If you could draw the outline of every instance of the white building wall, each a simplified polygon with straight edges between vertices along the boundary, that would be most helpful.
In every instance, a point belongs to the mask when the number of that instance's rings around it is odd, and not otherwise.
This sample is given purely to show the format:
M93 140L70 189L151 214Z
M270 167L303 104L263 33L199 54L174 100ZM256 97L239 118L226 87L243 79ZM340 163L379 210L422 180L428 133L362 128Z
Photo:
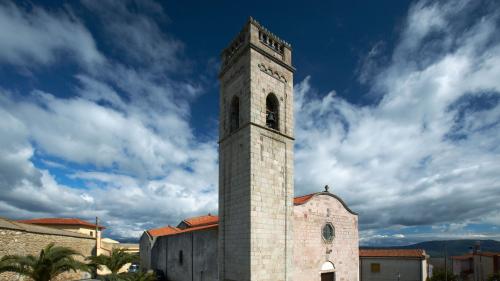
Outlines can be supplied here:
M420 259L398 258L365 258L360 258L361 266L360 271L361 281L392 281L390 280L399 281L425 281L426 276L423 275L423 271L426 267L425 260ZM376 263L380 264L380 272L371 272L371 263Z

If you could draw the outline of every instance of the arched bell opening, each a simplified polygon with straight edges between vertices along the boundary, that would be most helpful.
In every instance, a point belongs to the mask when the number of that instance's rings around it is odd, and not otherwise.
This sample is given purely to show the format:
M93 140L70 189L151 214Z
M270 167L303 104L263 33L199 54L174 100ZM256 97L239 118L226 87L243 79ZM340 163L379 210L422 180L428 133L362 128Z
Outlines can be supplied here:
M266 98L266 126L270 128L275 130L279 130L279 102L276 96L272 93L270 93Z

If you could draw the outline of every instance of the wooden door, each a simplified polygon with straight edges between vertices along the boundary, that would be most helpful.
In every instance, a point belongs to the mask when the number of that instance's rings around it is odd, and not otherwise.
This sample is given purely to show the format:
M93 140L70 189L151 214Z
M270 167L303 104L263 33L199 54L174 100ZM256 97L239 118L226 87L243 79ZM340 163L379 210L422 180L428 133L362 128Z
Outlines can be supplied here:
M327 273L322 273L321 276L321 281L335 281L335 273L333 272L329 272Z

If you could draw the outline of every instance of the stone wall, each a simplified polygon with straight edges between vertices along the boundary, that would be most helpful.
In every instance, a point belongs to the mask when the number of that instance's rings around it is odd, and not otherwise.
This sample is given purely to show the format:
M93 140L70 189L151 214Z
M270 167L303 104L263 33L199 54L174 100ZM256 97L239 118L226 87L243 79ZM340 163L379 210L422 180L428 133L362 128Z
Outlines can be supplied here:
M59 246L62 246L74 249L84 256L91 256L95 248L95 239L90 237L86 238L74 236L67 236L50 234L26 232L27 231L0 228L0 257L7 255L27 255L29 254L38 256L41 250L47 245L52 242ZM61 281L78 280L90 276L86 273L78 272L77 273L71 272L59 276L56 280ZM5 281L22 280L16 274L8 273L2 273L0 276L0 281ZM79 259L82 260L81 256Z
M152 245L155 241L155 239L152 239L145 231L141 236L139 244L140 260L140 264L141 270L146 271L151 268L151 251Z
M151 251L151 269L161 271L168 281L218 281L217 255L218 251L217 243L218 239L218 229L215 227L205 229L170 235L157 237L154 245Z
M322 265L328 262L333 263L337 281L358 281L359 258L358 219L357 215L349 211L340 200L331 194L326 192L322 192L315 195L306 203L294 207L294 237L293 280L298 281L304 280L313 281L321 281ZM327 242L323 239L322 232L322 228L327 223L331 223L335 229L335 237L332 242Z
M223 64L220 77L221 83L220 110L220 140L219 201L220 227L219 252L221 280L237 280L282 281L291 279L292 251L292 239L293 165L293 69L291 65L291 49L254 21L250 20L243 30L223 53ZM278 130L271 129L266 126L266 99L272 93L278 101ZM230 110L234 95L239 98L239 129L233 132L229 131ZM264 34L266 39L273 37L272 45L269 40L265 45L262 40Z

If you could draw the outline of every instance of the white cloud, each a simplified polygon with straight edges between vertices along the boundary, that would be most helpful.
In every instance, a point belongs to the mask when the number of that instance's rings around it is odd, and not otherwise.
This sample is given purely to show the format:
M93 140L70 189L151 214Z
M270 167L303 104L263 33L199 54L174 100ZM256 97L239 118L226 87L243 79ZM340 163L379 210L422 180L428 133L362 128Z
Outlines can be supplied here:
M121 1L106 1L101 8L88 1L84 4L107 24L106 33L124 60L105 58L96 49L92 37L79 20L67 13L51 14L35 6L31 13L11 4L0 5L0 22L5 21L12 28L20 26L34 42L7 43L0 41L0 61L23 66L32 61L46 65L57 62L60 50L82 58L74 60L93 65L76 74L76 95L66 98L36 90L20 99L5 91L0 92L0 119L8 122L0 122L0 214L11 217L78 216L89 219L100 216L116 237L137 237L143 229L169 223L174 224L184 217L217 210L217 146L215 138L201 141L194 136L190 123L190 102L204 91L199 83L190 80L176 81L168 75L183 65L182 43L166 35L154 22L142 14L136 16ZM453 25L472 5L463 1L458 4L419 2L411 7L404 30L390 60L383 66L376 58L383 53L376 47L368 58L377 62L357 71L381 98L377 105L363 106L351 104L332 91L323 96L315 92L309 77L295 86L296 112L296 194L318 191L327 183L361 215L364 241L418 239L432 235L413 236L403 231L407 226L449 224L448 229L460 230L472 222L499 224L500 214L492 210L498 209L500 157L499 136L500 105L498 97L500 88L500 44L497 37L497 14L487 14L461 29ZM38 157L47 167L60 169L64 165L67 179L33 164ZM142 2L140 8L167 18L154 3ZM39 31L54 39L49 43L30 33ZM69 180L82 181L86 188L70 187ZM385 227L396 231L390 234L381 234L377 231ZM109 16L106 8L116 12ZM39 45L40 49L32 48L32 43ZM144 35L139 43L137 34Z
M492 13L480 17L461 29L453 25L455 21L473 8L471 3L461 2L452 8L455 2L423 2L415 3L410 10L406 24L390 62L380 69L380 73L370 79L373 91L381 94L381 102L370 106L357 106L331 94L322 97L314 93L309 76L295 87L297 124L296 175L296 194L319 191L327 183L359 213L363 228L379 228L397 225L413 226L448 222L457 223L478 221L482 218L499 216L491 210L499 208L500 156L500 81L496 77L500 77L500 44L496 31L498 27L498 14ZM450 41L460 42L450 48ZM432 34L433 40L426 40Z
M2 194L0 201L0 214L14 218L57 216L81 217L88 219L99 216L114 236L136 238L144 229L169 223L176 224L182 217L217 211L217 140L198 141L193 135L190 125L190 101L203 91L197 83L186 80L178 83L162 71L176 67L180 60L181 43L166 36L155 23L144 15L134 15L124 1L105 2L115 8L112 17L102 17L111 20L109 34L113 46L120 49L125 58L104 58L94 49L100 61L74 75L78 84L72 86L77 94L64 97L37 90L18 98L4 90L0 90L0 117L8 122L0 124L0 153L0 187ZM1 46L13 54L4 56L8 63L22 66L31 60L44 64L57 63L58 51L80 52L89 51L85 42L78 41L86 33L93 45L92 36L78 20L66 13L52 14L34 6L31 13L11 4L0 7L9 28L20 26L31 32L54 31L54 26L60 26L72 32L54 35L49 32L43 35L53 39L54 45L39 43L41 50L29 49L29 44ZM134 30L132 37L142 33L141 42L120 36L130 28ZM65 168L62 175L45 170L43 166L52 169ZM89 7L98 16L107 11L94 7ZM89 55L82 60L87 63L94 63L94 59ZM75 181L86 187L73 187L71 181ZM38 37L27 33L27 37L36 41ZM151 9L144 0L139 6ZM35 160L40 160L41 167L34 167ZM136 61L143 54L146 62ZM161 16L162 11L154 10ZM33 27L32 21L39 23Z
M29 67L38 64L48 65L55 62L63 55L83 64L87 66L103 62L104 58L97 49L92 36L82 24L79 20L74 17L69 13L62 11L58 13L50 13L33 5L28 8L22 8L6 1L0 3L0 62L4 62Z

